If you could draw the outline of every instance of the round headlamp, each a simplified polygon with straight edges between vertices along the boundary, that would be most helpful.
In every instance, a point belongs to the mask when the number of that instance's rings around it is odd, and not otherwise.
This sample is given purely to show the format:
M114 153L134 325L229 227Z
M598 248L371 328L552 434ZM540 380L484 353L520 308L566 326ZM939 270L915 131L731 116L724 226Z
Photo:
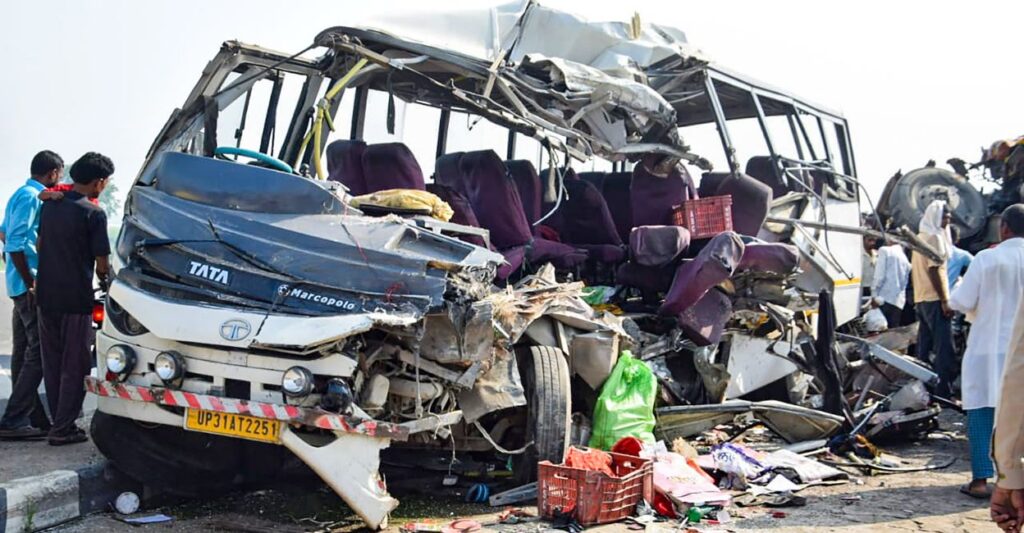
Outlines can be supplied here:
M281 387L283 392L289 396L304 396L312 392L314 379L312 373L304 367L295 366L286 370L283 375Z
M160 379L166 382L172 382L177 380L184 376L185 372L185 362L183 357L179 354L175 352L162 352L156 356L154 363L154 370Z
M107 350L105 358L107 370L119 376L123 377L130 373L135 367L137 358L135 352L131 347L124 345L114 345Z

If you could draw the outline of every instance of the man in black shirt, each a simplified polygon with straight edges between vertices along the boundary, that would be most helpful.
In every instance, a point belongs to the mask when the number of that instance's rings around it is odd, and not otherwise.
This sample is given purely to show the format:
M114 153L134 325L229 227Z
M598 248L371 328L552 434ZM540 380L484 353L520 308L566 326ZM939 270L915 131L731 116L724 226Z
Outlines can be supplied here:
M90 151L72 165L70 172L74 185L61 201L44 202L41 214L38 242L39 266L36 286L41 352L44 374L44 382L53 423L47 439L52 446L88 441L86 434L75 425L84 397L84 379L91 367L90 345L92 340L91 312L94 298L93 287L94 265L101 284L105 286L109 270L109 245L106 216L103 210L89 201L101 194L114 170L114 165L108 157Z

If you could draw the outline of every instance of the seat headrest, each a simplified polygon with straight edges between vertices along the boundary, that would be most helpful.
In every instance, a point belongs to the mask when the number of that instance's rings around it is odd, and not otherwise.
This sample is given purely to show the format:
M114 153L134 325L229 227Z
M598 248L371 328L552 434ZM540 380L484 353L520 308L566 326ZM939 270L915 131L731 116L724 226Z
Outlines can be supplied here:
M342 183L348 188L351 194L355 196L367 194L367 186L362 164L362 158L367 146L365 142L358 140L339 140L331 143L327 146L326 151L328 174L328 180Z
M425 190L425 182L422 171L410 149L402 143L382 143L367 146L363 156L363 168L369 192L374 192L390 189L410 189Z

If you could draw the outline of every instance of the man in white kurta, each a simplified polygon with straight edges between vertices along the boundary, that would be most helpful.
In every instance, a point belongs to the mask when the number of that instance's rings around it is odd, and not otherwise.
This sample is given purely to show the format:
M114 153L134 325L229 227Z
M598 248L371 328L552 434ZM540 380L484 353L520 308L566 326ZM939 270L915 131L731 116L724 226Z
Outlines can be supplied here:
M1016 311L1024 293L1024 205L1017 204L1004 211L1000 233L1003 240L998 246L981 252L976 256L959 285L950 296L949 306L965 314L972 324L962 362L962 402L968 416L967 427L971 453L973 480L960 490L974 497L988 497L990 492L986 481L995 474L989 458L995 407L998 401L1004 362Z

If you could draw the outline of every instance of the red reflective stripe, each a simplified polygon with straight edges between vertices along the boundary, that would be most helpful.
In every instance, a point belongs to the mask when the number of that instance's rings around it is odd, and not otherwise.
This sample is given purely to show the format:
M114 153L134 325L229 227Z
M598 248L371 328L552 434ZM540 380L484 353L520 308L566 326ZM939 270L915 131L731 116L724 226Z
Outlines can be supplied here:
M213 410L218 411L227 411L223 403L219 398L211 396L209 400Z
M132 399L130 393L125 386L121 385L117 385L115 389L118 397L125 399Z
M201 405L195 395L190 393L184 393L183 395L190 408L197 409L201 409Z
M301 417L300 412L298 408L294 406L288 405L283 407L285 407L285 412L287 413L288 417L292 419Z
M277 418L276 414L272 405L268 404L258 404L260 407L263 414L266 418L276 419Z
M152 393L148 388L142 387L137 387L136 389L143 401L150 402L154 402L154 397Z
M178 406L178 402L175 399L172 391L168 390L164 390L162 400L159 402L169 406Z

